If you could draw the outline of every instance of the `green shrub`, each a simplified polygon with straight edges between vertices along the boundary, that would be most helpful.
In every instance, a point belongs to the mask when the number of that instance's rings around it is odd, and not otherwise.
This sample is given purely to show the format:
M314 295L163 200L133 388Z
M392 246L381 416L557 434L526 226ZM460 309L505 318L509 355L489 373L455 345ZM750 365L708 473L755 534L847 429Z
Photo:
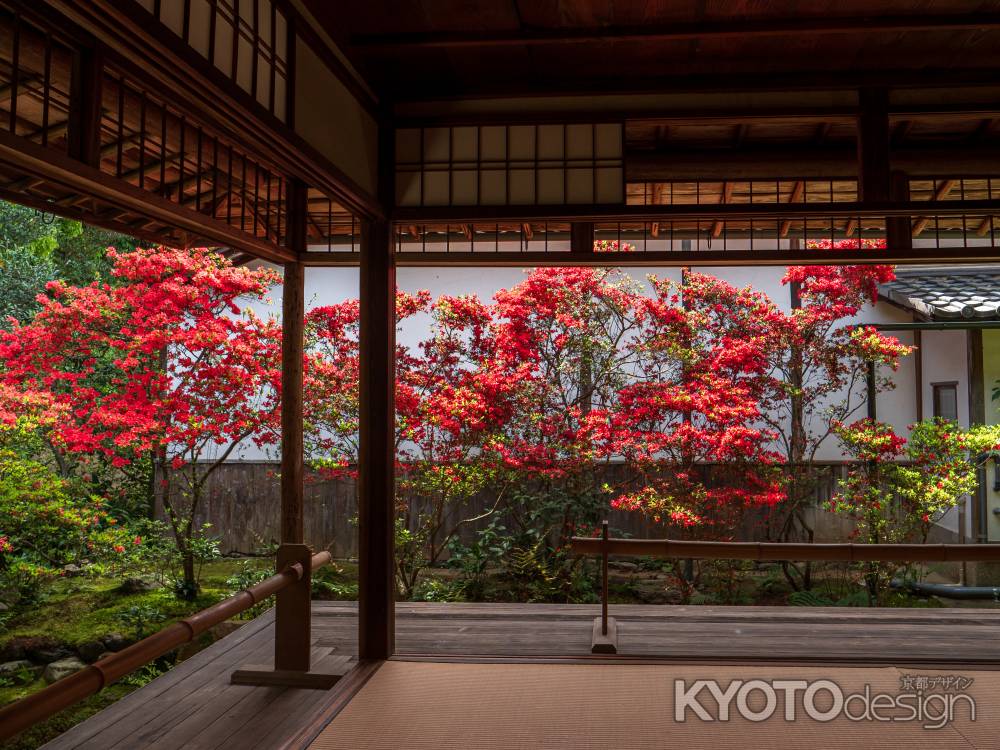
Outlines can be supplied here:
M131 631L134 638L137 642L150 634L150 626L164 621L166 617L162 611L155 607L148 605L134 605L118 612L116 618L127 628Z
M128 550L142 542L107 512L105 499L81 491L74 482L61 478L40 462L23 457L8 447L0 450L0 588L16 592L19 602L28 603L35 601L46 581L63 574L64 566L88 561L94 565L111 565L121 561Z
M248 560L242 562L238 570L226 579L226 585L228 589L228 596L232 596L241 592L264 580L271 575L271 571L257 566L252 562ZM254 619L272 606L272 598L268 597L240 613L237 618L247 620Z

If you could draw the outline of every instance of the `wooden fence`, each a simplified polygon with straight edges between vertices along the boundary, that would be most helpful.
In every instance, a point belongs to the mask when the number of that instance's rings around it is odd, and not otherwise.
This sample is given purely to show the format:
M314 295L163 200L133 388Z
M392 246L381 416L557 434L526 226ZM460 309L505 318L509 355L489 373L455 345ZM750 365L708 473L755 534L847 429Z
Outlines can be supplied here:
M221 537L222 552L248 554L263 553L278 540L280 493L277 464L268 462L230 462L219 467L208 480L197 523L212 523L213 533ZM335 558L357 557L357 516L356 483L352 478L307 482L305 500L305 541L316 549L329 548ZM662 530L637 513L613 510L606 515L616 534L642 539L662 536ZM811 521L816 532L815 541L842 541L851 530L850 522L813 508ZM830 498L842 466L831 464L823 467L824 478L816 486L816 500L821 502ZM495 504L495 495L482 493L463 505L462 512L467 518L481 515ZM756 541L760 539L758 520L751 515L735 536L741 540ZM624 479L625 466L611 464L600 470L612 484ZM466 543L472 541L477 530L487 526L488 519L463 526L459 538ZM510 527L510 521L501 513L501 521Z

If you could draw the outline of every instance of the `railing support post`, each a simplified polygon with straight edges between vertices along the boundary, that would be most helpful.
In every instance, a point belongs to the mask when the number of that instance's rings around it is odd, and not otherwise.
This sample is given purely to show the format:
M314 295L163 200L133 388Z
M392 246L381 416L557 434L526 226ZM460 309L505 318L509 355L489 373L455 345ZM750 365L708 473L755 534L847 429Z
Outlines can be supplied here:
M603 543L602 548L602 634L607 637L608 629L608 547L609 533L608 520L602 521L602 539Z
M609 534L609 527L608 520L603 520L601 530L602 585L601 602L602 608L601 617L594 620L592 644L592 653L599 654L617 654L617 626L616 621L608 616L609 583L608 578Z

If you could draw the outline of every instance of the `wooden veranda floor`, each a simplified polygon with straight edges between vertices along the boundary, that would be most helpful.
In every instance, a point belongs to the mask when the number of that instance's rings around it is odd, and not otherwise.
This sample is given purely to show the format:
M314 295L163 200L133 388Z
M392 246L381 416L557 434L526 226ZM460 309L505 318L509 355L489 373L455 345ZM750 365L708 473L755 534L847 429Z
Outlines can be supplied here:
M788 662L811 665L820 663L1000 669L1000 610L953 609L899 610L745 607L611 606L618 623L622 661L708 663L740 664ZM130 750L144 748L280 748L345 698L333 692L228 685L232 669L271 660L273 621L269 612L46 745L46 749ZM562 663L577 657L589 660L592 620L599 610L594 605L450 604L407 603L397 605L397 651L401 654L442 657L443 662L462 654L502 657L552 656ZM357 609L353 603L315 602L313 625L314 646L329 659L355 655Z

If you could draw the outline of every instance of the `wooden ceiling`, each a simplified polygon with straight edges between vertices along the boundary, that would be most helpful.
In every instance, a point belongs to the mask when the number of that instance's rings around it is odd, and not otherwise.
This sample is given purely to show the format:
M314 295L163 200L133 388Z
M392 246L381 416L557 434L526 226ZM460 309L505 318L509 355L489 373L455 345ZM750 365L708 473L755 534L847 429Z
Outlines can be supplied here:
M302 0L380 96L397 101L479 95L679 89L810 88L822 85L930 85L936 83L990 81L1000 66L1000 2L989 0L724 0L374 0L348 3Z

